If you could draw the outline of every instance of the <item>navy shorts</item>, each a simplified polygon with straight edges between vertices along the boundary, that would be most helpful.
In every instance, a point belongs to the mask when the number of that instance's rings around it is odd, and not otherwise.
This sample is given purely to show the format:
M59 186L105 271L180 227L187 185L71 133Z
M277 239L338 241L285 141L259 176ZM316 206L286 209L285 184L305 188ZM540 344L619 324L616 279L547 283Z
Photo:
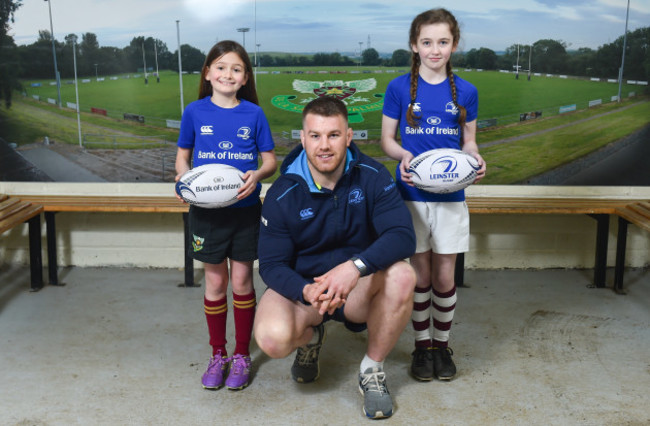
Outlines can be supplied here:
M194 206L190 206L189 215L189 228L191 243L187 254L192 258L204 263L217 264L222 263L226 258L243 262L256 260L261 214L261 202L252 206L232 208L207 209Z
M344 315L343 308L345 307L338 307L331 316L327 311L324 315L323 323L330 320L333 320L338 322L342 322L348 330L355 332L360 332L366 330L368 324L364 323L357 323L351 322L346 319Z

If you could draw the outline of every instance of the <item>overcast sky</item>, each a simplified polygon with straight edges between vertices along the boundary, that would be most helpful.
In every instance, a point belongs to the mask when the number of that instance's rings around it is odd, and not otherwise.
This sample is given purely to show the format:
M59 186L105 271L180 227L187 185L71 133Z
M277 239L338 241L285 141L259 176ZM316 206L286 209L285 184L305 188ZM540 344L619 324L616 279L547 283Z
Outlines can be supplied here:
M250 31L245 36L246 48L252 52L257 42L260 51L306 52L359 52L360 46L367 49L367 43L381 53L391 53L395 50L407 47L408 30L413 17L428 8L445 7L453 13L461 24L461 50L486 47L499 52L516 43L529 44L541 39L563 40L571 50L583 47L595 48L614 41L624 34L627 0L485 0L427 1L364 0L358 1L262 0L51 0L52 16L55 38L61 42L67 34L96 33L100 46L126 47L137 36L153 37L162 40L172 52L178 48L176 20L180 21L181 44L189 44L206 53L216 41L230 39L243 43L243 35L236 28L249 27ZM23 0L10 31L18 45L31 44L37 39L39 30L50 30L48 1ZM628 31L650 25L650 0L631 0Z

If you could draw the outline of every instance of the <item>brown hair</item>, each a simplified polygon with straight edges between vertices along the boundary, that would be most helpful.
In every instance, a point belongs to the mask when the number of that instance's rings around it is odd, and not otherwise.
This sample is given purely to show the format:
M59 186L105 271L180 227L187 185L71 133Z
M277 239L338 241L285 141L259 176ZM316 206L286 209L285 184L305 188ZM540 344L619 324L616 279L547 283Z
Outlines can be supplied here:
M312 114L326 117L341 116L345 119L346 123L348 122L348 113L347 108L344 102L332 96L321 96L309 102L304 108L302 114L303 121L308 114Z
M225 40L219 42L212 47L207 56L203 65L199 85L198 100L207 96L211 96L214 91L210 82L205 79L210 66L213 62L228 53L233 52L237 54L244 64L247 77L247 82L238 91L236 95L238 99L244 99L257 105L259 105L251 61L245 49L237 42L229 40Z
M443 8L439 8L426 11L416 16L412 22L409 33L409 46L412 50L412 46L417 45L418 39L422 26L432 24L445 23L448 25L453 38L453 45L456 46L460 39L460 29L457 21L451 12ZM420 58L418 53L412 51L411 79L410 86L410 97L411 101L407 113L407 121L411 127L419 127L418 119L413 110L416 99L420 64ZM451 61L450 59L446 65L446 69L454 103L460 112L458 121L462 132L466 119L466 109L457 102L457 90L455 84Z

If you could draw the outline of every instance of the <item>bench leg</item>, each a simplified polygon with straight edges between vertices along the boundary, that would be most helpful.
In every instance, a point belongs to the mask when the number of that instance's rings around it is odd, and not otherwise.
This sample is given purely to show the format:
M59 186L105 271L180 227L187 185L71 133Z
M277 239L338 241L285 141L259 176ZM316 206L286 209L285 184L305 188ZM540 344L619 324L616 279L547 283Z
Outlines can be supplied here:
M626 248L627 230L629 222L625 219L619 216L618 221L617 245L616 250L616 260L614 282L614 291L618 294L626 294L623 288Z
M454 280L456 287L465 287L464 278L464 253L458 253L456 258L454 276Z
M191 246L192 242L191 236L189 230L189 213L183 213L184 231L184 253L185 265L184 270L185 274L184 279L184 283L179 286L188 287L199 287L194 284L194 276L193 259L188 255L190 246Z
M589 215L597 220L596 254L595 255L594 280L594 286L598 288L604 288L606 284L607 253L608 247L609 221L609 215L604 214Z
M41 239L41 225L40 214L28 220L29 236L30 265L31 287L30 291L37 291L43 288L42 254Z
M63 284L59 284L58 277L58 271L56 237L55 212L45 212L47 242L48 264L48 272L49 284L54 286L65 285Z

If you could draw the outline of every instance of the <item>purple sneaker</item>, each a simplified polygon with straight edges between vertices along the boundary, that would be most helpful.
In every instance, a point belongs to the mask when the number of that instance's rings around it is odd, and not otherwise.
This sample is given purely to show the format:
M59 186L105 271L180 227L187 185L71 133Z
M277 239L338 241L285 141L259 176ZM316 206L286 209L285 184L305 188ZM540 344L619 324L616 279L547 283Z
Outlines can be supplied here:
M248 386L251 366L251 360L250 356L245 356L240 354L236 354L230 358L230 369L229 374L225 382L226 387L231 390L240 390Z
M228 363L228 357L221 357L221 352L219 352L211 358L206 371L202 377L202 384L205 389L214 390L221 388L224 383L224 376Z

